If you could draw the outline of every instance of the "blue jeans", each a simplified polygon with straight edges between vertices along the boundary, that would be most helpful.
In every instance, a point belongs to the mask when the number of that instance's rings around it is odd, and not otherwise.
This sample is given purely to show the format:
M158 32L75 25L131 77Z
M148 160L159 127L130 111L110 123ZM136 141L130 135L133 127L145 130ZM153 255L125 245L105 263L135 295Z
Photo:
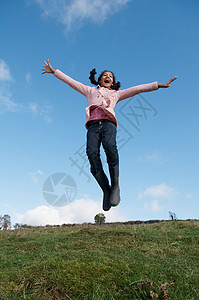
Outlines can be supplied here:
M107 120L99 120L99 121L92 123L89 127L87 133L87 146L86 151L90 164L91 168L91 172L94 176L95 175L100 171L103 169L101 160L100 155L100 149L101 143L103 147L106 155L108 165L113 167L118 164L119 164L119 159L116 141L117 128L115 124Z

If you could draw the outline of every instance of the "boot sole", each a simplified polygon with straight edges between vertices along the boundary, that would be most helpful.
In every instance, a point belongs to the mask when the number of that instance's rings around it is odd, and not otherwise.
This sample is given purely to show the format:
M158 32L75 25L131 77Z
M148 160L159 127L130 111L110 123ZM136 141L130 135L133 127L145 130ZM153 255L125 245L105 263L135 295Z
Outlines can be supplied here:
M120 204L121 200L119 200L119 201L116 205L114 204L115 205L111 204L112 207L116 207L117 206Z
M105 209L103 208L104 211L109 211L111 207L109 209Z

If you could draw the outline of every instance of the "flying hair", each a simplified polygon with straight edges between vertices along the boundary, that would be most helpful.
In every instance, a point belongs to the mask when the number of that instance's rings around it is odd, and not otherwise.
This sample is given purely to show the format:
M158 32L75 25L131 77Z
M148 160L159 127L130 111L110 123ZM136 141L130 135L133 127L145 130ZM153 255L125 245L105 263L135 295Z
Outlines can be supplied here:
M97 73L95 67L94 70L93 68L91 72L90 70L90 75L89 80L90 78L91 83L97 86L98 85L100 85L100 81L103 74L108 71L109 72L111 72L113 76L113 83L111 87L111 89L116 90L118 90L119 89L121 85L119 81L117 83L116 81L114 73L110 71L106 70L103 71L98 78L98 81L96 81L95 76Z

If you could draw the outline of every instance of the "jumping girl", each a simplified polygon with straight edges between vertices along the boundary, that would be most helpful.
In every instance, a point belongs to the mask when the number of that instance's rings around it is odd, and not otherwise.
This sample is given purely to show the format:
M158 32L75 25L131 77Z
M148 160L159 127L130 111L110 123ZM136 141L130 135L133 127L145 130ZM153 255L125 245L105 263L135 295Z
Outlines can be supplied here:
M59 70L55 70L47 59L43 66L42 74L51 73L56 77L64 82L72 88L86 97L88 102L88 106L86 109L86 122L85 126L87 130L87 142L86 151L90 164L90 170L103 192L103 210L108 211L113 206L117 206L120 201L119 176L119 160L116 142L117 122L114 111L115 105L120 101L131 97L140 93L153 91L159 88L168 88L173 81L178 78L176 76L169 80L168 82L160 84L158 82L154 82L147 84L143 84L119 91L120 86L120 82L116 82L114 74L110 71L103 71L96 82L95 78L96 72L94 68L90 73L90 82L98 87L96 88L85 85L73 79ZM104 173L100 156L100 147L102 143L107 159L111 182L111 186L105 173Z

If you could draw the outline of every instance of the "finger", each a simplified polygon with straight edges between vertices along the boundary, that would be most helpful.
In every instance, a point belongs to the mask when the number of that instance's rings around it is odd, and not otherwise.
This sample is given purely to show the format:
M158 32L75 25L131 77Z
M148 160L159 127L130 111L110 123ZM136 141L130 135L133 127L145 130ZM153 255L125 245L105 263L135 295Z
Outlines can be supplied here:
M45 65L47 66L48 65L44 60Z
M171 80L171 82L177 79L177 76L174 76Z
M177 79L177 76L175 76L168 82L170 83Z
M52 67L49 61L48 60L48 64L50 68L51 70L52 68Z

